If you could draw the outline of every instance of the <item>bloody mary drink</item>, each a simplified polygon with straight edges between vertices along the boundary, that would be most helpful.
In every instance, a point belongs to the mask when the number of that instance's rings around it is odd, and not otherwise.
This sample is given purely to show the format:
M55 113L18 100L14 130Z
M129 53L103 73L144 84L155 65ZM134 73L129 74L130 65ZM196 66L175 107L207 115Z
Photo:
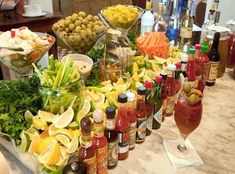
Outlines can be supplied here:
M176 105L175 110L175 117L174 115L175 121L179 130L182 135L186 136L188 135L196 129L200 123L202 114L202 104L200 103L193 105L192 106L188 104L187 100L183 99L179 99Z

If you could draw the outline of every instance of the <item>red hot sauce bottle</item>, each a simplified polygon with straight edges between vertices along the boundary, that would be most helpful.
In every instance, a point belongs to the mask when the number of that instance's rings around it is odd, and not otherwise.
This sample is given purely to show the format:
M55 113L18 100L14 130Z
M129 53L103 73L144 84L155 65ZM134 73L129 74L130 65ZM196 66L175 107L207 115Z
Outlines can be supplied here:
M107 166L108 160L108 143L107 139L104 135L104 129L103 120L104 114L102 110L101 109L97 109L93 112L94 126L94 132L93 145L95 146L96 150L97 171L97 174L108 174L108 164Z
M81 135L80 144L81 144L78 150L78 161L80 161L84 162L87 166L87 174L96 174L96 153L95 146L92 144L91 133L92 122L91 122L90 118L86 117L83 117L80 123L81 131Z
M127 100L127 95L123 93L121 94L119 94L118 98L119 106L118 108L116 128L118 130L119 148L118 159L120 160L124 160L128 157L129 153L129 120L127 114L127 106L126 108Z
M145 100L146 88L143 86L139 86L137 89L137 121L137 126L136 139L136 143L140 143L144 142L146 135L146 130L147 116L145 104Z

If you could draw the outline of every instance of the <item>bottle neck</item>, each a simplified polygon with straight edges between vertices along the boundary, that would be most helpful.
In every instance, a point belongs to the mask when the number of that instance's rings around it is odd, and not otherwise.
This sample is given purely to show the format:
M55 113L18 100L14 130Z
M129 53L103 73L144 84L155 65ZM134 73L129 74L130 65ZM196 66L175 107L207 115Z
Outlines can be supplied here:
M175 71L169 71L168 69L168 75L167 73L168 77L167 75L168 78L174 77L175 79Z
M219 42L219 37L214 37L213 42L211 49L214 50L218 51L216 50L218 50Z
M137 110L145 110L145 95L138 95L137 98Z
M94 123L94 135L96 138L100 138L100 137L104 136L104 130L103 121L99 123Z
M106 127L105 125L106 130L115 130L115 119L113 118L107 118L105 123Z
M151 0L147 0L146 3L146 11L151 11L152 7L152 1Z
M82 147L87 148L89 148L92 144L91 137L91 133L89 132L82 132L80 142L82 146Z

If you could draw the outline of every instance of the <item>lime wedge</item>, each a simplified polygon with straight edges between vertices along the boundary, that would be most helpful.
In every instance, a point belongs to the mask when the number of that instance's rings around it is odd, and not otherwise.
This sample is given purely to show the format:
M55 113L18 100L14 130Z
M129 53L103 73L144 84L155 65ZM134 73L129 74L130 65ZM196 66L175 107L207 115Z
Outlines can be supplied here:
M56 140L64 146L66 147L70 142L71 140L69 137L64 134L56 134L55 137Z
M75 121L71 122L73 123L70 123L68 127L72 129L78 129L79 128L79 124Z
M20 150L26 152L28 149L30 145L30 137L27 133L23 132L20 134L21 142L21 143L19 147Z
M91 107L91 105L89 101L85 99L84 104L81 110L77 113L76 118L75 118L77 123L79 124L81 119L86 116L89 111L90 111Z
M53 114L48 112L39 110L38 113L38 115L43 121L51 123L51 121L52 123L55 118L57 116Z
M33 114L28 110L27 110L24 115L26 121L31 121L33 118Z
M78 137L75 136L69 144L68 144L66 152L71 154L72 153L73 153L78 149L79 145L79 141Z
M39 116L34 116L33 119L33 125L36 129L41 130L45 130L47 127L47 123L41 119L40 118Z
M74 117L74 109L73 111L72 107L69 107L64 113L59 116L55 118L53 122L56 128L64 128L68 126L72 121Z

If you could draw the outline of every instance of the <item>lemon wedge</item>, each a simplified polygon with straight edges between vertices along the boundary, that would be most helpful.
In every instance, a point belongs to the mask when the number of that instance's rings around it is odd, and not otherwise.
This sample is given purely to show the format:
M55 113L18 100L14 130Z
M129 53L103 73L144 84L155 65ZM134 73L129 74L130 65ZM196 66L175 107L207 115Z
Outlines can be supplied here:
M36 129L41 130L45 130L47 127L47 123L44 121L38 116L34 116L33 119L33 125Z
M41 164L48 165L56 165L54 164L58 163L59 159L60 159L61 153L60 147L58 143L55 139L53 139L47 150L39 156L38 160Z
M34 133L32 136L30 145L28 151L28 152L32 153L36 153L39 145L41 141L41 137L40 136L38 133Z
M54 140L54 137L47 137L43 139L42 138L39 144L38 145L36 153L40 155L41 154L48 150L51 144Z
M57 116L53 114L48 112L39 110L38 113L38 115L43 121L51 123L51 121L52 123L55 118Z
M74 117L74 109L73 111L72 107L69 107L66 111L59 116L55 118L53 122L56 128L64 128L68 126L72 121Z

